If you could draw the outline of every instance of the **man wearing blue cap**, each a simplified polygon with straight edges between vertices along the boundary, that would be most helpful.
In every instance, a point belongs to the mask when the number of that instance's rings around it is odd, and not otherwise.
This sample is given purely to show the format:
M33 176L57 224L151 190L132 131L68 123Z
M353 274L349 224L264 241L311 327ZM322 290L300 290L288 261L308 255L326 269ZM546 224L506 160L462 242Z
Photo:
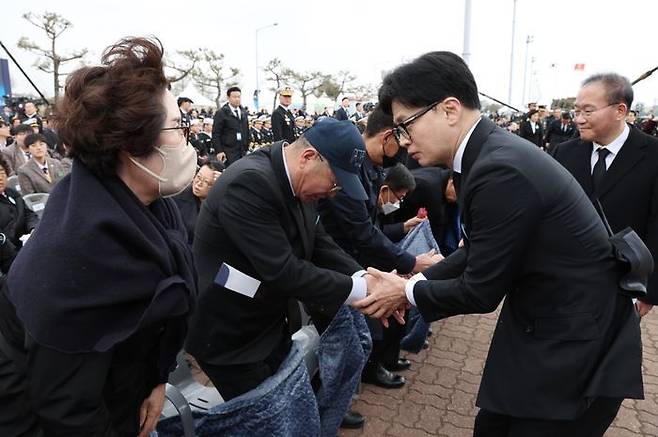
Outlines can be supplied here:
M294 316L288 312L290 307L298 308L296 299L304 303L315 320L331 320L342 304L349 304L366 296L367 288L374 287L373 279L324 232L314 201L331 196L340 190L355 199L363 201L367 197L357 174L366 153L363 141L356 127L348 121L327 120L316 125L291 144L280 141L254 152L228 168L213 187L201 208L197 222L194 248L200 293L198 309L191 323L186 350L194 356L226 401L256 387L275 372L290 350Z

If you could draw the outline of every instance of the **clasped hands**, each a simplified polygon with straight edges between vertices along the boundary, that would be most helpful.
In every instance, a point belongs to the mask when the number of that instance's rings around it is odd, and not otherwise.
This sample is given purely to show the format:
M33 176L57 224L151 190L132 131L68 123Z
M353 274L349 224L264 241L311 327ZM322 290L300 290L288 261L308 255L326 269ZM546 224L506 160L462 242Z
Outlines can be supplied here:
M397 274L395 270L391 272L384 272L370 266L365 277L367 285L367 295L364 299L354 302L352 306L367 316L380 320L385 327L388 327L388 319L392 314L398 323L405 325L404 315L406 311L411 305L407 298L405 290L407 279ZM442 255L436 254L432 251L417 256L416 267L413 272L421 271L443 259Z

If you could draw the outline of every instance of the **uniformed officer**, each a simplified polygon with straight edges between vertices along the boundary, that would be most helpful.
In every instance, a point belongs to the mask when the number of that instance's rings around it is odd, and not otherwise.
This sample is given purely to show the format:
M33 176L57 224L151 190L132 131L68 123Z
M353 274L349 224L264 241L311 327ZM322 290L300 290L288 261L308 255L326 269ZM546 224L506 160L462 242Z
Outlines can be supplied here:
M300 137L304 131L306 127L305 118L304 116L297 116L295 119L295 133L296 137Z
M203 131L199 133L198 138L200 145L200 149L198 150L203 150L203 152L212 156L215 154L214 149L212 146L212 138L213 118L204 118L202 127Z
M283 140L291 144L297 137L295 130L295 118L290 109L293 91L290 87L284 87L279 94L279 100L280 104L272 115L272 124L273 140L278 141Z
M263 145L267 145L274 142L271 119L268 116L264 115L258 118L263 122L263 127L261 131L263 138Z
M250 143L255 146L259 146L263 144L263 132L262 134L263 121L257 118L253 120L252 126L250 129Z

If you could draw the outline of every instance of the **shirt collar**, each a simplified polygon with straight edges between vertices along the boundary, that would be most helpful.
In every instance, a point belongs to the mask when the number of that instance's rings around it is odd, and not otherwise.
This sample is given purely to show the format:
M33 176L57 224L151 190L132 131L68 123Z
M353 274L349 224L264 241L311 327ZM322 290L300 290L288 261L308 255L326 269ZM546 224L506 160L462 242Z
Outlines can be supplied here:
M479 117L470 129L460 144L455 154L453 161L453 172L461 173L462 167L461 167L464 151L469 139L482 117Z
M628 124L624 123L624 129L620 135L616 138L609 144L605 146L594 142L593 145L593 152L600 148L604 147L612 153L615 157L619 152L621 148L626 141L629 135L630 131Z
M288 180L291 191L294 197L296 196L295 193L288 168L287 163L285 151L286 146L288 146L288 143L283 143L282 148L282 154L284 166L285 171L287 179Z

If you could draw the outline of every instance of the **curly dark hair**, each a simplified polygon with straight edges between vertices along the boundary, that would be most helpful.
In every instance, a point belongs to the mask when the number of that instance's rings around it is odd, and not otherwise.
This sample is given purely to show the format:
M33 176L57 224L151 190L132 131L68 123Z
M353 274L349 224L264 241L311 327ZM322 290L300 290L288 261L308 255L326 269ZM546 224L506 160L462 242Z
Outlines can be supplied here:
M158 39L128 37L105 49L101 59L101 65L84 67L69 75L66 83L65 94L58 106L55 122L61 142L69 147L69 156L78 159L97 175L110 175L116 173L119 152L123 150L134 156L144 156L151 153L165 121L166 111L161 98L168 85L163 69L163 47Z

